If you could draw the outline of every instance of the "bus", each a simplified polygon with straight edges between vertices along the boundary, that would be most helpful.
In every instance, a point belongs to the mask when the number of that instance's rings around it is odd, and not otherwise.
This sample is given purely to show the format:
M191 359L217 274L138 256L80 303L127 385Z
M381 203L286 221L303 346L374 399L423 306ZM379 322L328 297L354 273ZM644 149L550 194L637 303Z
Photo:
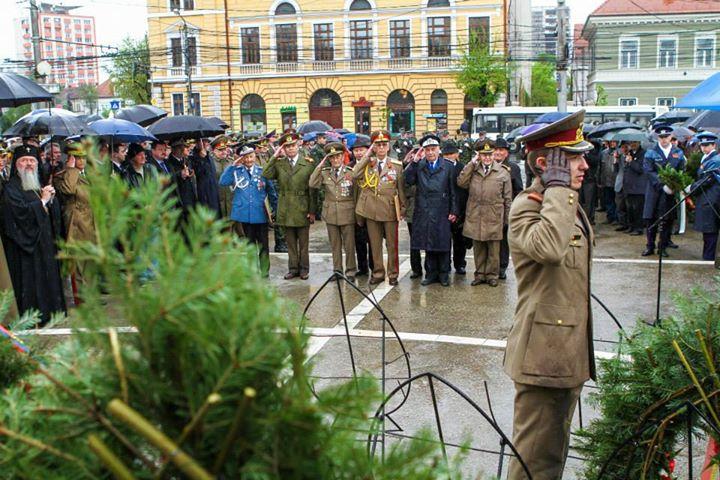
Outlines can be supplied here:
M473 112L471 136L477 139L479 131L484 130L489 138L494 139L502 135L506 135L516 128L529 125L539 116L545 113L557 111L557 107L501 107L499 108L474 108ZM614 106L568 106L567 111L571 113L582 109L586 109L585 123L596 125L612 121L626 121L638 124L643 127L647 127L653 118L669 110L666 106L630 106L624 107Z

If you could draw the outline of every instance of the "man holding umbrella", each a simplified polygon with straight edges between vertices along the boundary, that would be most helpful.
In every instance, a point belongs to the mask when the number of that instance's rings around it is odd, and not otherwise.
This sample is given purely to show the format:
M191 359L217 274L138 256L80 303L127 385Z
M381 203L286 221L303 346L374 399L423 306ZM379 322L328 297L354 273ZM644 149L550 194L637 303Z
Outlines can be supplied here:
M643 217L647 225L647 245L641 256L654 255L658 230L660 226L660 235L658 247L658 254L666 257L675 217L675 213L668 213L675 203L674 191L659 181L658 169L669 165L676 170L684 170L685 160L683 151L672 144L673 127L666 125L655 126L654 132L658 135L658 141L656 145L645 153L643 167L647 181ZM663 215L666 215L659 225L654 225Z
M307 280L309 276L309 225L315 222L315 191L309 187L309 179L315 167L313 160L304 156L299 150L299 135L293 131L283 134L279 140L279 147L270 159L262 174L267 180L277 180L278 200L277 224L283 227L288 247L288 272L284 278L288 280L299 276L303 280Z

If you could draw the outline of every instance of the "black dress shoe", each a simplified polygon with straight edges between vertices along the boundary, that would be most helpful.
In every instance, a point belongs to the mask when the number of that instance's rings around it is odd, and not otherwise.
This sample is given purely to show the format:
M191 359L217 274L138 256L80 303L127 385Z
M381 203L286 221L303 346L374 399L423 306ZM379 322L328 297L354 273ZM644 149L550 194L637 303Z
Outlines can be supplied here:
M630 227L622 225L614 229L616 230L614 231L621 232L625 231L630 230Z
M655 253L654 248L646 248L641 254L641 256L645 257L653 255Z
M426 279L422 280L421 285L426 286L439 282L437 278L424 278Z
M448 278L443 278L445 279L441 279L440 282L443 287L448 287L450 284L450 282Z
M368 270L359 270L356 274L357 277L361 277L369 275L368 274Z
M498 285L498 280L493 278L488 280L487 281L488 285L492 287L497 287Z
M393 286L397 286L398 284L398 279L394 278L389 280L389 285Z
M507 278L506 270L501 270L498 277L499 279L504 280Z
M679 248L679 245L675 244L674 242L670 241L667 246L668 248L677 249Z
M471 282L471 286L475 286L480 285L487 282L486 281L485 279L476 279Z
M414 279L422 277L422 271L413 271L410 276L411 279Z
M666 250L664 249L660 249L658 253L658 255L664 258L667 258L669 256Z
M639 236L643 235L643 232L640 230L636 230L634 231L628 232L630 236Z
M464 275L466 274L466 270L465 267L458 267L460 268L456 268L456 274L459 275Z
M379 278L373 277L369 280L369 284L372 285L380 284L380 283L384 282L385 279L383 278Z
M309 278L309 274L307 273L300 273L299 277L300 277L301 280L307 280Z
M289 272L285 274L284 278L285 280L289 280L294 278L298 276L298 274L293 272Z

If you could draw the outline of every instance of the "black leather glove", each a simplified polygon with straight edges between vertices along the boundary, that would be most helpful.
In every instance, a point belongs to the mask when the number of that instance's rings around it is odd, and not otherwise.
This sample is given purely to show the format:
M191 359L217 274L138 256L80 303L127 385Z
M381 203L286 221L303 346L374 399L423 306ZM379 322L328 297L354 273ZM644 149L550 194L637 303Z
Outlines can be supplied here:
M569 188L571 183L571 176L569 164L564 151L559 148L552 148L546 158L546 167L541 176L542 183L546 188L559 187L564 187Z

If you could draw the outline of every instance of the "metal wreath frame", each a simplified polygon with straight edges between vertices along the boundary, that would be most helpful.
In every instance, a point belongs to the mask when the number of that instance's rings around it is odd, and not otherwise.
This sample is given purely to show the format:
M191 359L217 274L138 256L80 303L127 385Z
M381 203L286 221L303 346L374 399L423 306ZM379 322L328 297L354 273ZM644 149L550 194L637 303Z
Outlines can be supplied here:
M450 444L445 442L435 391L435 381L439 382L452 390L470 405L473 409L479 413L496 432L500 438L500 451L491 451L475 448L470 450L499 455L497 475L499 479L502 474L504 456L510 455L505 452L505 446L509 447L513 454L520 463L526 475L528 480L532 480L532 476L526 464L512 443L504 433L495 420L486 381L484 383L490 413L485 412L480 406L458 387L441 377L431 372L426 372L414 376L399 385L389 394L378 408L373 418L373 426L367 440L367 450L369 456L374 456L376 451L377 443L381 442L381 455L384 456L386 440L386 434L402 438L417 438L410 435L401 435L396 433L403 430L384 410L385 406L403 387L408 386L421 379L427 378L429 384L430 392L439 439L444 459L447 463L447 455L446 446L462 447L458 445ZM385 430L384 425L386 417L397 427L397 431ZM378 434L378 424L381 430Z
M352 379L358 378L350 331L347 321L347 315L341 283L345 283L361 294L363 298L371 303L372 307L380 313L382 325L381 350L381 390L382 398L386 398L386 366L404 357L408 380L412 376L409 355L396 329L377 301L361 289L343 273L339 271L335 271L313 295L308 302L301 317L305 320L307 312L322 291L333 282L336 284L342 313L346 340L353 374ZM392 334L399 344L402 351L401 355L388 363L386 359L386 326L389 326ZM393 413L403 406L410 394L410 386L408 383L407 391L403 391L403 400L387 414ZM315 389L311 387L313 394L317 397ZM398 381L401 386L406 382L405 378L402 383Z

